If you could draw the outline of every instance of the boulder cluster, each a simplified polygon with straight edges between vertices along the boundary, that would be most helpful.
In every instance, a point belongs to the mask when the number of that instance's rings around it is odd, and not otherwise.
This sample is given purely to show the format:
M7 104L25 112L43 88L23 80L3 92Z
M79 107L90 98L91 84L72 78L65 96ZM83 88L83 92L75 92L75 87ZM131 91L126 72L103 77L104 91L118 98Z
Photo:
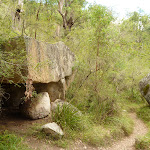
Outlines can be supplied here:
M48 93L47 92L43 92L38 94L36 94L38 95L34 98L25 102L20 106L20 110L23 116L25 116L30 119L40 119L49 116L51 116L51 114L56 112L59 106L59 110L61 111L65 105L66 106L68 107L78 115L82 115L82 113L74 106L67 102L60 99L57 99L53 102L50 101L50 98ZM60 126L56 123L55 122L51 122L46 124L41 127L41 131L45 132L47 134L52 136L57 139L62 137L64 135L63 131Z

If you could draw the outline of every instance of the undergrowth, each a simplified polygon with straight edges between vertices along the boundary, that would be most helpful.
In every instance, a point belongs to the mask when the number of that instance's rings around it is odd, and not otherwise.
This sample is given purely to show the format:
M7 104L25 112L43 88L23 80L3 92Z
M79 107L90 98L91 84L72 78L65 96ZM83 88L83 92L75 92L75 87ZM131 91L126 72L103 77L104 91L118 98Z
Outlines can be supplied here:
M91 113L89 114L87 113L83 115L78 109L78 112L66 105L63 105L65 106L61 109L58 107L57 111L53 114L53 120L59 124L63 129L65 133L63 139L59 140L59 144L64 142L65 144L67 139L69 143L69 141L74 140L81 139L82 141L94 146L105 146L109 144L111 144L112 139L115 140L119 139L124 136L128 136L132 133L133 129L133 123L131 119L125 114L127 113L121 113L120 115L110 116L112 115L106 117L104 121L102 118L100 123L100 119L96 121L95 114ZM99 117L101 113L100 113L96 115L98 116L99 114Z
M86 127L87 129L87 117L84 115L77 109L71 105L70 104L68 105L65 104L61 107L58 106L55 112L54 111L52 118L53 116L53 121L54 121L60 125L61 125L62 128L68 128L72 130L79 131L83 131Z
M112 140L117 140L123 137L124 136L128 136L132 133L133 129L133 123L131 119L127 116L124 114L122 114L122 118L118 117L109 118L109 121L105 122L105 124L99 125L93 124L89 129L84 132L83 131L82 140L92 145L97 146L107 146L112 143Z
M40 126L37 125L31 128L28 135L36 137L39 139L45 139L46 141L50 141L50 143L56 145L60 147L66 148L74 143L74 141L79 140L79 139L84 142L94 146L104 146L108 145L112 143L112 140L117 140L123 137L124 136L128 136L132 133L133 129L133 123L129 116L128 116L126 112L121 112L121 114L119 115L107 117L108 118L101 122L97 121L97 122L90 116L92 115L87 113L85 114L82 112L76 109L70 105L65 105L62 107L57 107L56 111L53 114L53 121L60 125L63 130L64 134L64 136L60 139L55 139L49 135L47 135L43 132L39 132Z
M7 130L3 132L0 132L0 150L29 150L29 147L27 145L23 144L23 138L17 137L15 134L9 133Z
M36 128L32 134L40 139L50 140L52 144L65 148L69 145L75 141L79 139L84 142L94 146L107 146L113 142L131 134L133 130L134 124L132 120L128 115L129 112L136 112L137 109L141 108L141 106L145 105L139 93L137 88L128 86L119 82L115 84L106 82L106 76L101 84L96 85L95 81L92 76L88 77L92 79L83 84L78 89L79 85L80 85L76 79L68 90L66 96L66 100L68 101L69 105L67 103L62 106L58 106L56 110L52 115L52 121L56 122L63 129L64 135L61 139L58 140L54 139L50 136L48 136L41 132L38 132ZM98 87L95 90L95 85ZM116 89L121 89L117 91Z
M135 146L137 150L150 150L150 106L146 106L141 108L137 111L137 113L138 117L142 119L146 124L149 130L149 131L145 136L141 137L140 136L137 140L136 138Z

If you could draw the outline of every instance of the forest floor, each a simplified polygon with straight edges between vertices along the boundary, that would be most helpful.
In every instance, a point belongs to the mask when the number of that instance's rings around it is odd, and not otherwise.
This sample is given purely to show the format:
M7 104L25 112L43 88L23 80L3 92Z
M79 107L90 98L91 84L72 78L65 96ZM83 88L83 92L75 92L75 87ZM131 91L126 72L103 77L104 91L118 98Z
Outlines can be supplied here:
M51 122L50 118L48 117L43 119L37 120L29 120L25 118L24 118L17 112L13 112L13 113L10 111L6 113L5 114L5 110L0 121L0 131L8 130L9 131L14 133L19 136L24 137L25 141L25 142L29 147L30 148L34 150L64 150L64 149L53 145L51 142L45 139L38 139L35 135L35 138L32 134L30 137L30 132L32 132L30 127L33 126L46 124L46 123ZM137 118L135 113L131 113L130 116L133 119L134 123L134 130L132 134L128 137L124 137L124 138L119 140L119 141L113 143L110 147L104 148L90 146L86 144L79 140L75 142L66 149L73 150L86 150L84 149L91 150L134 150L134 146L135 140L138 136L142 136L146 134L148 131L147 127L146 126L141 120Z

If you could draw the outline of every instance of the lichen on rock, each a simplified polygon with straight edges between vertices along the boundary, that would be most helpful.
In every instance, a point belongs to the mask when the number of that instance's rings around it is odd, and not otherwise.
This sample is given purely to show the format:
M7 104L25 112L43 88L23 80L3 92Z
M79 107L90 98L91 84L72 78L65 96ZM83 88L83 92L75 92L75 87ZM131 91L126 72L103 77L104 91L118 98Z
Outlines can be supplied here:
M146 100L149 105L150 105L150 74L147 75L147 76L142 79L139 83L139 85L140 91L142 95Z

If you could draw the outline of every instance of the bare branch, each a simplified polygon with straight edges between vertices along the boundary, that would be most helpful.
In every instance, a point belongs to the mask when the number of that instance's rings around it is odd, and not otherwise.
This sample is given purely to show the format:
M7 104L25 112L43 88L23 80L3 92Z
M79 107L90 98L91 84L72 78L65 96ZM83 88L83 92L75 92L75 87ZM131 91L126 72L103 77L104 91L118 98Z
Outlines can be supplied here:
M60 10L58 10L58 11L63 18L64 16Z
M70 1L69 6L70 8L71 4L75 1L73 0L71 0L73 1Z
M90 70L89 74L88 74L80 85L79 88L81 88L86 80L87 80L90 75L100 70L101 69L96 69L98 70L92 71Z

